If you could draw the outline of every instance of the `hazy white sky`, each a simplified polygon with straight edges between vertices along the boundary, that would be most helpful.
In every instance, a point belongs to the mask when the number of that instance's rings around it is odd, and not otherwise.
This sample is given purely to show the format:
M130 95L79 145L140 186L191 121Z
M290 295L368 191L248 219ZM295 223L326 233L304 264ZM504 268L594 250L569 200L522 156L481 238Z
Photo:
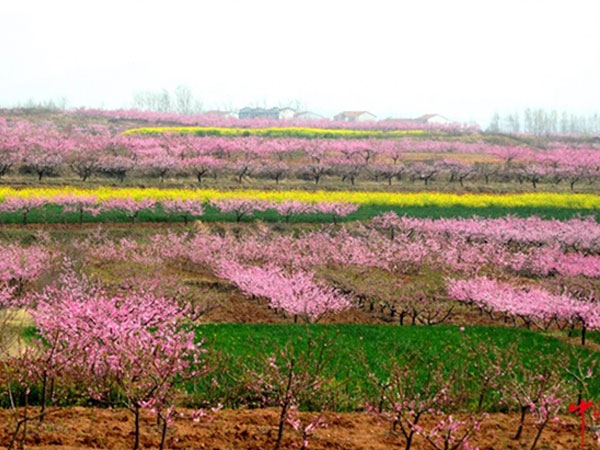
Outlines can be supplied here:
M311 110L331 115L341 110L367 109L380 117L409 117L435 111L456 120L486 122L494 111L509 112L529 106L583 113L600 112L600 0L361 0L288 0L138 1L0 0L0 105L11 105L31 99L42 100L66 97L70 106L118 108L131 105L133 92L188 85L208 108L238 107L258 103L271 106L298 99Z

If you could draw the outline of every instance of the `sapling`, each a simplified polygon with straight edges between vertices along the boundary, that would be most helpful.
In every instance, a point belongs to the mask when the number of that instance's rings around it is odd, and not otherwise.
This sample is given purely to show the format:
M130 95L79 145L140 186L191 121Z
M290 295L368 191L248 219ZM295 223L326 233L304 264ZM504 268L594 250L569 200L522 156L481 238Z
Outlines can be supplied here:
M202 203L196 200L185 200L177 199L175 200L166 200L161 202L161 206L164 211L173 215L179 216L183 218L186 225L192 217L200 216L204 214L204 209Z
M296 406L292 405L288 412L287 423L300 435L302 442L300 450L306 450L309 445L309 440L317 429L322 428L327 428L328 424L320 414L317 417L307 421L303 420L299 414Z
M474 433L479 430L487 415L486 413L477 415L468 415L464 418L455 418L452 414L445 416L433 427L427 430L419 426L416 427L417 433L423 437L430 445L434 450L478 450L478 447L471 445L470 440Z
M520 415L519 424L514 439L518 440L522 437L527 412L535 416L537 431L531 446L531 450L535 448L543 431L550 420L557 419L557 414L565 400L570 397L574 387L566 383L562 378L563 374L558 368L567 366L569 362L557 355L539 355L531 367L522 362L515 366L508 381L504 386L503 391L508 401L519 409Z
M324 426L324 422L318 419L305 425L298 418L296 410L302 398L313 398L318 395L323 385L327 380L326 370L331 361L336 350L334 346L335 338L330 338L324 335L316 337L308 334L306 341L295 344L289 343L285 346L276 348L273 353L259 358L254 368L246 368L249 388L255 391L263 400L266 405L273 404L279 406L279 413L276 440L273 449L277 450L281 448L285 427L291 421L295 429L302 430L303 440L303 448L306 448L307 440L311 432L316 428Z
M15 196L13 197L6 197L0 204L0 212L13 212L21 214L23 224L27 224L29 215L33 210L40 209L49 203L48 199L41 197L21 197Z
M250 216L257 212L266 210L270 205L266 202L258 200L234 199L228 199L226 200L220 200L212 201L211 205L217 208L221 213L235 213L236 222L239 223L244 216Z
M440 436L440 430L444 429L455 446L449 448L457 449L466 442L472 433L471 429L478 421L471 417L453 428L456 423L451 415L443 420L434 428L426 430L420 426L424 415L440 415L445 416L443 411L457 408L463 401L465 390L461 390L463 374L456 370L445 374L441 361L427 360L420 351L405 346L400 353L404 355L401 360L391 360L384 367L385 378L375 375L363 356L363 363L368 371L368 378L377 393L375 402L367 401L367 409L390 422L392 433L399 434L405 439L405 450L410 450L416 434L421 434L431 443L437 443ZM457 438L453 433L464 430L468 432Z
M156 206L156 202L152 199L148 199L136 200L132 198L113 198L100 203L99 210L102 211L110 211L117 210L122 212L130 219L132 224L135 222L140 212L147 210L153 210Z
M517 362L519 342L515 341L505 346L499 346L491 340L485 340L473 339L467 334L463 334L460 344L461 349L465 354L461 356L466 361L470 361L472 369L469 372L469 378L472 383L479 391L476 399L477 407L477 411L482 411L484 403L489 394L500 391L503 385L513 370Z

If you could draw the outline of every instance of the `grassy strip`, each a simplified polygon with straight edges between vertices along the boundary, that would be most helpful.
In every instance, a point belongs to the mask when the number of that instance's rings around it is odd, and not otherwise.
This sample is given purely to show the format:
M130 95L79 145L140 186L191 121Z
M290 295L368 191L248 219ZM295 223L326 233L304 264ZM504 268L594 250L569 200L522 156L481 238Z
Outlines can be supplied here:
M518 355L526 366L533 367L534 362L544 356L561 354L568 355L569 345L553 337L522 329L478 326L469 327L463 332L456 326L407 326L346 324L340 325L274 325L252 324L210 324L197 327L197 336L206 340L208 346L220 351L226 358L221 361L221 367L214 375L219 387L211 384L213 380L206 380L189 387L199 401L223 401L229 406L237 406L244 401L244 393L237 390L235 385L242 375L242 366L247 365L252 367L261 356L272 354L276 348L292 343L297 351L301 352L306 349L309 334L314 337L325 336L334 339L334 357L328 364L325 375L332 378L329 395L336 395L335 409L350 410L363 408L365 399L374 392L368 381L368 371L372 372L380 379L384 379L386 374L383 368L392 358L401 360L406 349L417 349L427 361L440 361L447 370L464 365L471 373L477 361L471 360L465 351L465 337L469 338L471 343L490 342L501 348L505 348L514 342L518 342ZM593 379L590 387L592 398L600 396L600 379ZM498 393L491 395L486 406L489 410L498 409ZM319 399L306 399L303 407L319 409ZM479 388L476 380L468 385L475 399ZM580 349L584 354L589 354L591 349ZM365 355L366 367L359 355Z
M341 219L336 219L337 222L346 222L358 220L368 220L384 212L393 211L400 215L419 218L457 218L479 217L496 218L511 215L519 217L537 216L546 219L568 220L574 217L593 216L595 220L600 221L600 211L596 210L559 208L519 207L512 208L502 207L472 208L458 205L449 207L431 206L412 206L402 207L372 204L362 206L355 212ZM63 213L61 207L51 204L38 209L32 210L27 217L27 223L63 223L74 224L79 222L79 213ZM119 211L103 212L97 216L83 213L83 221L87 223L124 223L132 221L125 214ZM161 210L151 211L141 211L135 222L184 222L181 216L167 214ZM204 215L196 218L205 222L236 222L235 213L222 213L210 205L206 205ZM330 214L316 213L318 214L300 214L290 217L289 223L330 223L335 220ZM258 212L251 216L243 216L241 222L251 222L257 220L274 223L285 221L276 211L269 210L264 212ZM23 216L19 213L0 213L0 223L11 224L23 224Z
M227 137L248 137L253 136L275 138L304 138L308 139L319 138L331 139L342 138L390 138L419 135L424 134L424 130L417 129L407 130L369 130L347 129L333 129L302 127L280 127L258 128L236 128L214 127L190 126L177 126L175 127L145 127L129 129L122 134L127 135L158 135L170 133L175 134L192 134L202 137L210 136Z

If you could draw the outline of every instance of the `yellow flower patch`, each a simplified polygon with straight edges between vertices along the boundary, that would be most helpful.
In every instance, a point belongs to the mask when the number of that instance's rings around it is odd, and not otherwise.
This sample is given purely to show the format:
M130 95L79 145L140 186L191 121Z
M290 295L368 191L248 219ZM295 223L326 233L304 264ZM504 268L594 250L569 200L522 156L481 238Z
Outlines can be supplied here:
M591 210L600 209L600 195L588 194L554 193L486 194L457 194L432 192L410 193L397 193L370 191L304 191L300 190L278 191L246 190L182 189L140 188L121 188L105 187L85 189L72 187L48 188L30 188L18 189L10 187L0 187L0 199L10 196L25 197L42 197L51 199L57 196L71 195L84 196L95 195L100 201L109 199L130 197L138 200L149 198L156 200L175 199L195 199L203 201L226 199L258 199L279 202L286 200L295 200L303 202L345 202L363 205L384 205L400 207L421 206L437 206L442 207L461 206L474 208L497 207L511 208L516 207L544 207Z

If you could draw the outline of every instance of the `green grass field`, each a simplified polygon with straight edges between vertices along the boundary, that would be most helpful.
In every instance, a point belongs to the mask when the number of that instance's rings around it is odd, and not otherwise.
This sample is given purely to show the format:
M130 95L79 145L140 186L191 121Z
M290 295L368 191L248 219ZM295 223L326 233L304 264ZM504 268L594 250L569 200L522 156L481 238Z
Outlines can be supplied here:
M392 361L406 362L413 351L420 355L425 363L440 364L445 372L462 367L467 371L465 386L475 399L480 389L478 378L469 379L469 374L475 373L477 361L469 351L469 347L484 342L501 349L515 342L517 346L517 356L523 365L533 369L539 361L546 365L556 356L560 358L553 363L558 364L553 370L560 370L561 364L574 366L575 360L571 350L581 355L598 354L588 348L582 349L548 335L522 329L498 327L467 326L463 333L457 326L443 325L430 327L426 326L363 325L359 324L327 325L304 325L211 324L198 326L196 330L198 338L204 339L208 346L223 355L220 368L214 375L219 384L218 389L211 385L210 377L203 383L189 387L198 401L220 398L228 406L234 407L247 400L248 393L234 387L243 373L242 366L255 367L265 355L274 354L276 349L292 344L297 352L306 351L310 335L317 341L324 336L333 340L332 357L327 366L325 375L331 379L329 396L335 399L334 408L340 410L355 410L363 408L365 400L374 394L373 386L369 384L367 375L370 370L382 381L386 376L386 366ZM308 409L319 409L327 399L307 398L302 406ZM500 410L497 393L489 396L485 405L489 411ZM600 379L593 379L590 386L590 393L594 399L600 395ZM421 379L428 377L424 367L415 374Z
M368 220L384 212L393 211L400 215L421 218L432 218L471 217L475 216L495 218L510 215L521 217L538 216L542 218L565 220L578 216L594 216L596 220L600 222L600 211L579 209L528 207L489 207L477 208L461 206L418 206L398 207L383 205L372 204L361 206L357 211L338 221L342 222L358 220ZM79 215L75 213L69 213L63 214L59 206L48 205L43 208L31 211L27 217L27 223L78 223ZM83 221L87 223L124 223L132 221L124 214L116 211L99 214L96 218L90 214L84 214ZM183 218L178 216L172 216L160 211L142 211L136 219L137 222L183 222ZM207 222L235 222L236 218L234 213L225 214L221 213L214 207L206 206L204 215L197 219ZM333 221L332 215L320 214L301 214L290 217L290 223L328 223ZM273 210L242 217L241 222L250 222L256 220L261 220L267 222L284 222L283 218ZM11 224L23 224L23 215L16 213L0 213L0 223Z

